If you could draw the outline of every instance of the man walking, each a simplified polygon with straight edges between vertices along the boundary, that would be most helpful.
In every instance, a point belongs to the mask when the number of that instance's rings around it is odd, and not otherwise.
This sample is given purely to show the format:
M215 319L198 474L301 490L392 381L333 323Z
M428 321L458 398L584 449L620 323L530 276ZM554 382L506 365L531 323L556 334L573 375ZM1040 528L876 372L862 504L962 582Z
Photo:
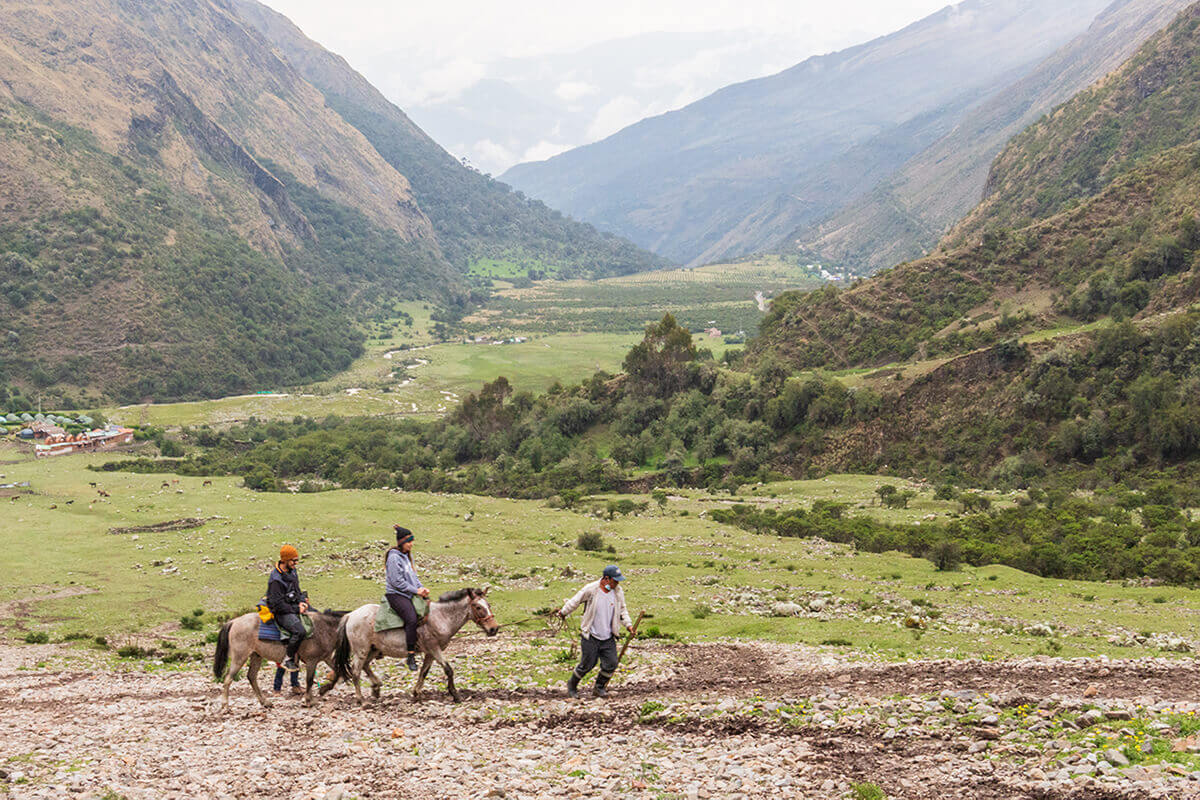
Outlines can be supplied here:
M627 609L623 591L619 584L625 579L617 565L606 566L599 580L586 585L556 612L559 617L564 618L571 614L582 602L585 606L581 626L581 658L567 682L568 696L577 699L579 682L600 662L600 670L593 688L593 697L604 697L608 695L606 687L617 667L618 659L616 636L621 626L632 633L632 621Z

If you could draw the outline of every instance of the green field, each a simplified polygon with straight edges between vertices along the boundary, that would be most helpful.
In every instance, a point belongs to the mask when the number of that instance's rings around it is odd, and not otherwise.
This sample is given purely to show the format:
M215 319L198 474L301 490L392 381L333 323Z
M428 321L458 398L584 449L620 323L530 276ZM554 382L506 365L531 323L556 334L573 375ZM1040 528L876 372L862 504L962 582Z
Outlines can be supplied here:
M117 641L162 637L200 653L214 613L245 609L259 598L280 543L294 543L303 555L302 576L316 604L350 608L379 598L383 556L395 521L415 529L420 572L435 592L471 585L490 585L497 619L516 620L558 604L611 560L622 564L632 605L651 614L658 633L690 640L731 637L800 642L887 660L915 657L1001 657L1039 653L1126 656L1157 654L1170 636L1195 642L1198 601L1188 589L1045 580L1001 566L938 573L928 561L897 554L862 554L829 542L757 535L702 519L702 512L729 501L801 504L830 497L887 520L953 514L952 506L922 495L909 510L891 512L875 507L874 488L882 481L855 475L745 489L736 500L688 490L637 516L602 519L587 499L574 511L549 508L543 502L386 491L341 491L303 495L249 492L235 478L166 480L161 476L90 472L84 467L103 456L75 456L35 461L6 449L5 481L30 481L30 491L5 500L5 558L0 566L0 607L11 609L0 628L10 641L41 630L57 639L73 633L103 634ZM198 527L168 532L110 533L111 529L155 524L183 518L205 519ZM599 532L616 553L583 553L575 543L584 532ZM179 619L198 607L208 611L203 631L180 631ZM825 608L795 616L771 616L776 603L795 603L807 610L824 600ZM1053 635L1037 635L1036 624L1050 625ZM914 614L921 627L904 627Z
M534 331L639 331L669 312L693 332L716 326L726 335L736 333L754 334L764 313L756 296L761 292L763 305L783 290L819 287L824 282L793 258L771 256L691 269L662 270L594 281L541 281L528 288L500 289L484 309L464 320L470 331L493 334Z
M250 395L203 401L101 409L106 417L117 422L171 427L206 424L227 425L253 416L263 419L288 419L300 415L318 418L333 414L345 416L377 415L429 417L447 412L468 392L478 391L481 385L503 374L516 389L542 392L555 382L577 382L600 370L618 372L626 351L641 338L635 334L551 334L518 344L449 343L404 350L395 349L405 342L394 340L377 343L347 371L321 384L269 395Z

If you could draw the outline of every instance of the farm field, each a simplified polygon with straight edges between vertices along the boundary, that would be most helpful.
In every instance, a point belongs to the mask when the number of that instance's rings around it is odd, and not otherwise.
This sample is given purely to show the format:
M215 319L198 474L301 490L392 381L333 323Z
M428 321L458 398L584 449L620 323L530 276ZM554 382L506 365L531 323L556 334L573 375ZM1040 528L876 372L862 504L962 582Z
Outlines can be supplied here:
M763 257L696 268L654 271L596 281L541 281L528 288L505 288L498 283L496 294L484 309L463 320L469 330L496 335L511 332L544 331L639 331L669 312L684 326L696 331L715 326L727 335L742 332L753 335L771 298L788 289L814 289L825 282L795 259Z

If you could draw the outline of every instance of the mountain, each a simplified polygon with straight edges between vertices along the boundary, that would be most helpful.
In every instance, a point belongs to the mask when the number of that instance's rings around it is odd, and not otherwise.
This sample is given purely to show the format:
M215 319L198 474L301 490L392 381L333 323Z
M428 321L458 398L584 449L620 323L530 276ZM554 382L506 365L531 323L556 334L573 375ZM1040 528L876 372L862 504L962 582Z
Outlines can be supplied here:
M772 356L795 366L864 366L911 358L950 355L995 344L1031 328L1092 322L1106 316L1144 320L1148 326L1200 299L1200 278L1194 268L1200 244L1197 198L1200 190L1200 5L1195 3L1151 39L1119 69L1017 135L993 163L982 202L944 238L933 255L886 270L841 291L832 287L804 296L792 293L776 299L755 346L760 357Z
M780 248L785 252L801 251L815 259L845 267L861 275L921 256L933 248L941 236L980 201L991 163L1009 139L1038 118L1121 65L1150 36L1163 28L1188 4L1190 0L1119 0L1099 15L1089 29L1045 60L1032 72L968 113L952 131L906 163L900 170L830 218L790 233Z
M0 18L0 365L0 381L67 402L106 397L129 401L210 396L309 382L345 368L362 349L360 321L394 298L424 299L442 306L461 306L469 292L464 275L472 259L483 254L523 259L533 267L575 275L630 270L658 262L629 244L580 225L458 164L334 56L312 46L287 58L226 0L49 0L7 8ZM320 89L293 66L293 59L324 70Z
M776 75L727 87L680 110L639 122L604 140L537 163L519 165L504 173L503 179L563 210L669 257L694 264L771 247L805 223L821 220L883 179L917 153L948 133L970 109L1011 83L1084 29L1108 3L1104 0L969 0L945 9L894 34L842 52L811 59Z
M315 44L285 17L254 0L232 0L239 14L253 25L305 79L322 92L329 107L360 132L393 168L409 178L419 207L429 216L440 246L452 264L464 271L479 258L495 258L534 263L547 273L568 276L625 274L661 266L666 262L613 235L599 233L589 225L565 218L561 213L459 163L341 58Z

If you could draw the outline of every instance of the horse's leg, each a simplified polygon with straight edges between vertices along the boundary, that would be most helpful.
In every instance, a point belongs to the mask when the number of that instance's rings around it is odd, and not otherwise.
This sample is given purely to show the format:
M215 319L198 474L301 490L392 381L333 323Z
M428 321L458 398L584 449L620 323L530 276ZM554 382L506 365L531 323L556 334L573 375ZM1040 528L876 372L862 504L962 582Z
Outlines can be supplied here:
M249 653L244 653L233 650L233 644L231 640L231 654L222 689L223 704L221 709L222 713L228 713L230 709L229 702L229 693L230 687L235 676L246 662Z
M320 663L319 661L315 661L308 664L306 674L306 689L303 704L306 707L311 707L313 704L313 697L312 690L315 680L315 675Z
M381 695L382 680L370 667L370 662L375 658L377 651L372 650L363 665L363 669L370 680L373 699L379 699Z
M433 656L442 667L447 681L447 690L455 703L462 702L454 683L454 671L442 651L438 649L434 651Z
M264 696L258 684L257 679L259 669L262 662L262 658L260 654L256 652L252 652L249 656L247 670L247 678L256 697L264 708L272 708L272 701Z
M372 652L369 648L367 653L361 656L355 655L352 658L350 672L350 676L354 684L357 705L361 708L364 704L364 700L361 689L361 674L364 668L369 661Z
M426 651L414 685L412 698L414 703L420 701L423 684L434 661Z
M318 696L322 697L327 693L335 686L339 679L336 670L332 656L323 661L330 670L331 673L329 681L321 683L318 690Z

